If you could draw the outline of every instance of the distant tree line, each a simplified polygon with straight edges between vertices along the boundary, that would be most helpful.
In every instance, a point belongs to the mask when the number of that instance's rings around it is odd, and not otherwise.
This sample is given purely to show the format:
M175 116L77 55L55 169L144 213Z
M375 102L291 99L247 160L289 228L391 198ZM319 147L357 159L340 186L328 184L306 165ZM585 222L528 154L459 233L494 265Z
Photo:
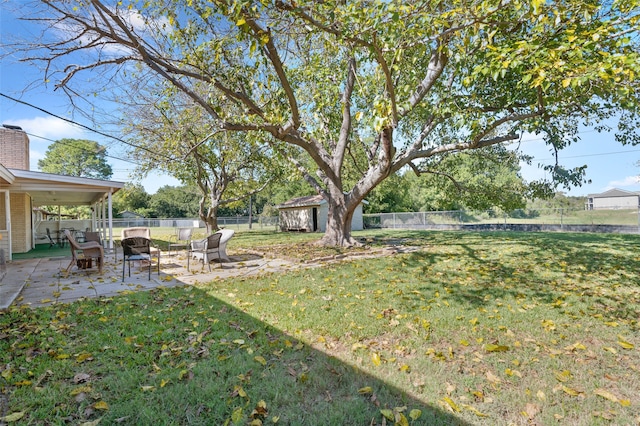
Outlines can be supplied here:
M393 175L371 193L364 208L365 213L374 213L463 210L486 210L496 208L506 211L521 209L539 210L546 209L584 209L585 197L568 196L560 192L547 199L528 200L520 195L504 195L503 199L509 202L491 203L485 198L486 194L468 193L461 189L451 188L440 188L436 182L429 182L410 173L400 175ZM114 214L116 218L122 211L131 211L148 218L163 218L198 217L200 195L196 187L184 186L163 186L154 194L148 194L141 184L130 184L114 195L113 204ZM307 195L313 195L313 190L300 179L270 186L250 199L246 199L221 207L218 213L220 217L241 215L248 216L250 207L252 215L277 216L278 212L276 206L292 198Z

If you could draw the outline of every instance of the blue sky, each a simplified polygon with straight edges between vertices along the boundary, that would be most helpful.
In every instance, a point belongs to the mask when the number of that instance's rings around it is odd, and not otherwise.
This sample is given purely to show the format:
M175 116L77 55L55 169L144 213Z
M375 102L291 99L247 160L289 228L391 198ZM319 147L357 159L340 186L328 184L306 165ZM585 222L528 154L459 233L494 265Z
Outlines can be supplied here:
M640 183L637 177L640 173L640 167L636 164L640 159L640 147L623 146L616 142L612 133L599 133L591 128L584 128L580 134L581 141L560 152L560 162L567 167L587 165L587 177L593 183L572 189L567 194L578 196L601 192L615 187L630 191L640 191ZM64 138L78 138L94 140L109 147L108 154L122 158L123 148L112 140L53 117L31 107L0 97L0 124L9 124L21 126L30 135L31 147L30 157L32 170L37 170L37 161L43 157L49 144L53 141ZM0 67L0 93L16 98L60 116L75 120L92 128L92 124L77 116L73 116L64 95L53 90L53 85L46 86L40 83L43 77L42 71L34 67L19 63L16 56L3 57ZM522 151L534 157L533 165L529 166L523 165L522 174L527 181L544 177L544 171L537 164L554 164L553 156L542 140L534 135L525 136L520 145ZM0 0L0 38L3 42L10 41L13 36L28 36L36 33L33 28L15 20L10 10L12 5L21 4L15 0ZM141 181L148 193L155 193L162 185L180 185L177 180L162 174L153 174ZM137 166L133 163L110 159L114 171L113 180L128 182Z

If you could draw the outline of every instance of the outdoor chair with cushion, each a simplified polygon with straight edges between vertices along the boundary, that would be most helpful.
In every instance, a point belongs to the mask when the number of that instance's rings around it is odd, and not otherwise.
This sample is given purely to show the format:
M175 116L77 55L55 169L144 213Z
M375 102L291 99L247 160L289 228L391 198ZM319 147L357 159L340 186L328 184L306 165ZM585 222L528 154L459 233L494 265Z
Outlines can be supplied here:
M130 237L141 237L149 239L151 241L150 246L151 254L158 257L158 263L160 256L160 249L153 244L151 237L151 233L149 227L131 227L122 229L121 234L121 239L123 240Z
M92 259L95 259L99 269L99 273L102 273L102 270L104 262L104 251L102 245L96 242L90 241L92 242L78 243L69 230L65 230L64 233L71 247L72 259L66 270L68 272L74 264L83 269L87 269L91 263Z
M144 237L134 236L136 237L131 237L125 238L120 242L123 249L123 265L122 280L124 283L125 275L125 264L128 263L129 269L129 278L131 275L131 261L148 262L148 278L150 281L152 264L152 253L151 240ZM158 275L160 274L160 262L159 251L157 251Z
M171 251L172 247L174 248L178 248L182 247L186 249L188 248L191 242L192 228L178 228L174 237L176 242L170 242L168 246L169 256L171 255Z
M193 256L203 261L203 269L205 262L209 267L210 272L211 270L210 262L214 259L220 259L220 245L222 234L218 233L215 233L202 240L191 242L191 249L187 259L187 269L189 269L189 259Z

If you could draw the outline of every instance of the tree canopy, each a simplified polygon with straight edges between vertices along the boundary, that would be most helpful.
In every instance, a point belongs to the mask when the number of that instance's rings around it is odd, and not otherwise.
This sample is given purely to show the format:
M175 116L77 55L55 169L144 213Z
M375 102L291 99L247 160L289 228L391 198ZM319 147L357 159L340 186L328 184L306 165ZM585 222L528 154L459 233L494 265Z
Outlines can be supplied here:
M113 80L154 79L169 83L176 90L189 96L221 131L264 134L263 140L295 164L306 181L328 201L329 213L323 243L341 245L355 244L349 228L354 210L363 198L387 177L408 167L420 174L430 167L430 159L517 141L525 133L541 134L553 153L579 140L579 124L596 123L614 116L619 118L618 138L624 143L637 143L638 99L640 5L637 0L591 1L430 1L371 0L355 1L263 1L259 0L124 1L113 4L95 0L88 2L42 2L42 11L29 9L30 17L64 30L49 32L37 47L29 44L30 60L44 60L51 79L59 73L56 86L76 96L81 75L103 71L93 90L114 90ZM559 161L548 169L555 182L533 182L531 188L548 191L556 184L574 185L582 183L584 169L565 170ZM300 160L300 151L313 159L313 170ZM79 59L78 65L68 66L68 55Z
M106 148L94 141L77 139L62 139L54 142L48 147L44 158L38 161L38 167L44 172L80 177L108 180L113 174L111 165L108 162L106 156Z

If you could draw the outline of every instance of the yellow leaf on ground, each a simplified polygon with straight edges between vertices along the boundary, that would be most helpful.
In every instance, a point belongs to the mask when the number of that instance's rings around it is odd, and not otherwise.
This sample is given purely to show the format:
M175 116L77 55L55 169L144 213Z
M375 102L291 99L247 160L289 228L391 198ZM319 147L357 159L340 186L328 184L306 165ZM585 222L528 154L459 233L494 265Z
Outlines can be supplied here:
M570 371L566 370L565 370L561 372L558 371L554 372L554 375L557 380L561 382L566 382L572 378L572 375Z
M379 354L375 352L373 352L371 356L372 363L376 366L380 366L381 362L381 359Z
M483 348L488 352L504 352L509 350L508 346L492 344L486 344Z
M445 397L441 400L447 404L445 406L452 410L452 411L459 412L460 412L460 408L452 399L448 397Z
M414 421L421 417L422 413L422 411L418 409L412 409L409 414L409 417Z
M23 418L25 414L24 410L19 412L15 412L11 414L1 417L0 416L0 421L8 423L15 422Z
M583 393L577 390L563 385L562 388L563 391L567 394L571 396L577 396Z
M70 392L70 395L73 396L79 395L81 393L88 393L92 391L92 387L88 385L84 385L86 386L81 386L74 389Z
M594 394L595 394L609 400L613 402L618 402L619 400L614 394L604 389L599 388L594 390Z
M236 424L242 421L243 413L243 408L241 407L236 407L232 413L231 418L233 423Z
M488 415L479 411L479 410L472 406L470 405L464 404L462 405L466 410L470 411L479 417L488 417Z
M395 421L395 417L393 411L389 409L381 409L380 412L386 419L391 421Z
M372 387L368 386L367 386L359 389L358 392L359 394L368 395L373 393L373 391Z
M618 335L618 345L625 349L629 350L634 348L636 346L635 345L625 340L622 336Z
M109 410L109 408L108 404L104 401L99 401L94 404L94 408L100 410Z
M261 364L261 365L266 366L267 362L264 357L260 356L255 356L254 359L255 360Z

